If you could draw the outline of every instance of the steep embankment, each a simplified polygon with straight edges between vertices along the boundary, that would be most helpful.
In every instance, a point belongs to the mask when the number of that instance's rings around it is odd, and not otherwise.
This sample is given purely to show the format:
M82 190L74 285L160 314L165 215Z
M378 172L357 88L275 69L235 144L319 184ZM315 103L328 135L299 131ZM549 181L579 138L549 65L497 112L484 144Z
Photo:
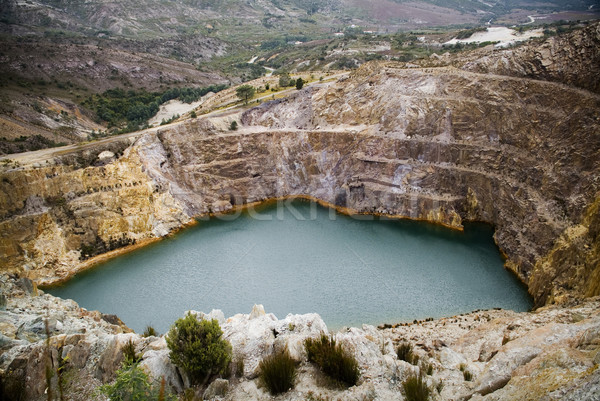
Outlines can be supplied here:
M497 52L479 58L465 65L464 69L476 72L491 73L521 77L528 77L565 83L598 93L600 89L597 67L600 63L600 24L593 24L571 34L553 37L548 39L539 46L523 46L512 50Z
M548 256L558 238L567 236L591 214L587 209L597 197L600 141L598 122L600 96L554 83L464 72L453 68L403 70L392 64L372 63L360 69L348 79L303 91L285 100L268 103L243 113L241 131L221 132L207 120L195 120L160 130L160 134L147 134L127 149L127 142L115 143L118 158L107 158L102 146L83 155L65 155L44 167L16 169L3 173L1 199L4 266L16 269L26 266L34 278L55 278L67 276L79 258L144 239L163 235L197 215L274 197L307 195L362 213L379 213L427 220L461 228L463 220L482 220L496 225L496 241L508 257L508 265L527 283L535 283L531 290L539 305L566 293L576 296L598 295L587 280L594 269L594 258L583 256L597 248L592 232L592 244L570 245L569 258L584 258L580 273L554 285L549 269L560 271L574 267L554 266L559 260ZM566 292L563 283L573 288Z

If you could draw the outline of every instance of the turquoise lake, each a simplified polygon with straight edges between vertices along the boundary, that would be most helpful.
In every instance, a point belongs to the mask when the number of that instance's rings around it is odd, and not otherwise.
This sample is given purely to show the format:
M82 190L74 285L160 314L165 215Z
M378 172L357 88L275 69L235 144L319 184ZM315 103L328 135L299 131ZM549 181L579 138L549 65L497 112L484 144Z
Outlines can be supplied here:
M232 215L202 220L195 226L166 239L118 257L80 274L64 284L46 289L49 293L64 298L71 298L87 309L117 315L130 327L141 333L148 324L164 334L173 322L189 309L206 312L220 308L227 317L239 313L250 313L253 304L263 304L267 312L283 318L288 314L319 313L330 329L367 324L394 323L424 318L449 316L479 309L501 308L524 312L532 307L532 302L523 285L503 267L503 260L492 238L493 228L483 224L467 224L462 232L422 222L360 216L346 216L308 201L294 200L259 207Z

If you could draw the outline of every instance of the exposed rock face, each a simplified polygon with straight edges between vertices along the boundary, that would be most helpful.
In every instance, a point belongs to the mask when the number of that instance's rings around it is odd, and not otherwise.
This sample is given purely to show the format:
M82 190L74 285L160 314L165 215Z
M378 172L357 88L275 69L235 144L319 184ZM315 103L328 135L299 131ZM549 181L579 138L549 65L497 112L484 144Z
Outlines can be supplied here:
M598 238L593 222L598 214L589 209L599 194L600 96L552 82L468 72L450 67L423 69L402 69L392 63L371 63L332 85L316 85L284 100L267 103L243 113L240 131L221 131L207 119L198 119L162 129L158 134L148 134L126 149L127 141L112 143L38 167L4 171L0 185L1 246L5 268L33 270L33 277L62 278L81 258L147 238L162 236L201 213L225 211L238 205L275 197L306 195L361 213L378 213L422 219L461 228L463 220L482 220L496 225L496 241L508 257L507 265L529 284L538 304L564 299L564 295L593 296L600 292L597 282L588 279L597 275ZM579 56L594 61L596 52L584 52ZM597 24L586 29L586 38L597 31ZM120 158L105 158L107 150ZM580 267L575 275L573 263ZM551 280L562 276L560 283Z
M473 62L466 64L464 68L472 71L541 79L560 82L589 90L597 93L600 92L600 83L598 79L597 67L600 63L600 24L594 24L566 35L549 38L539 46L524 46L511 51L499 52L492 55L483 57Z
M182 212L181 208L167 192L158 190L144 171L143 163L134 149L126 149L130 143L126 142L110 144L111 151L121 155L118 161L106 163L101 156L107 152L106 148L94 149L73 157L67 155L63 164L6 173L2 174L2 190L0 196L0 250L3 268L9 270L19 268L31 272L31 277L42 283L63 278L87 255L91 256L150 237L160 237L190 221L189 217Z

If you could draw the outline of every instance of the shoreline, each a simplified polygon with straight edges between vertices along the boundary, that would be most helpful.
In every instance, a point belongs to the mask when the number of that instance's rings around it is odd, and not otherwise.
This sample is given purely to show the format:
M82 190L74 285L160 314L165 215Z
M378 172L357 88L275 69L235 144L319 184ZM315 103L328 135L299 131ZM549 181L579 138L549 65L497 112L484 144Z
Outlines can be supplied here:
M456 226L426 219L400 215L360 212L351 208L339 206L309 195L288 195L280 197L274 197L239 205L233 205L231 209L221 212L208 212L192 217L190 222L182 225L162 237L145 238L133 244L94 256L78 264L63 277L53 279L43 278L32 279L41 290L66 283L79 273L92 269L101 264L119 256L129 253L178 234L181 231L201 223L201 218L211 218L245 211L251 208L259 206L267 206L281 201L296 200L312 201L323 207L335 210L336 212L346 216L370 216L387 218L391 220L405 220L421 222L438 226L464 233L464 225ZM525 287L530 296L529 287L515 271L507 266L509 260L504 252L494 240L501 256L504 260L504 268L516 277ZM482 221L468 221L473 222L489 223Z
M338 206L309 195L288 195L286 196L269 198L239 205L233 205L232 208L222 212L210 212L204 213L191 217L192 221L184 224L162 237L145 238L140 240L133 244L94 256L78 264L63 277L53 279L51 278L34 278L36 285L42 289L60 285L70 280L77 274L90 269L113 258L120 256L173 236L181 231L194 226L200 223L202 218L210 218L232 214L238 212L242 212L254 207L261 206L267 206L277 202L297 199L314 202L326 208L332 209L341 214L348 216L365 216L384 217L393 220L405 220L418 221L439 226L458 231L463 232L464 228L422 218L414 218L409 216L399 215L393 215L381 213L366 213L350 208Z
M145 238L133 244L91 257L75 266L66 276L54 279L32 279L41 290L66 283L78 274L93 268L116 257L132 252L176 235L180 232L201 223L202 219L228 215L245 211L251 208L266 206L279 202L291 200L301 200L314 202L323 207L335 210L336 212L346 216L365 216L382 217L392 220L404 220L415 221L443 227L455 231L464 232L464 225L456 226L423 218L389 214L360 212L355 209L336 205L310 195L286 195L232 206L232 208L222 212L208 212L193 216L191 221L180 226L162 237ZM517 272L509 267L509 260L504 250L497 245L495 237L494 242L498 248L500 255L504 261L503 267L511 273L525 288L530 297L534 297L529 291L529 286ZM485 221L469 220L468 223L478 223L491 224Z

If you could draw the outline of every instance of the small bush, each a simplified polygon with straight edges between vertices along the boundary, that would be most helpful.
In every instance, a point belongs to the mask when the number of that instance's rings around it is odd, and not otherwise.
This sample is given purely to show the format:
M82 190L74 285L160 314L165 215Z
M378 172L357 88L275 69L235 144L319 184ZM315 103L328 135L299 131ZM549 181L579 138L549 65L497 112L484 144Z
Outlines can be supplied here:
M337 345L334 339L322 334L319 339L307 338L304 343L309 361L315 363L321 368L324 373L336 381L344 383L349 386L355 385L358 381L359 375L358 363L354 357L350 355L339 345Z
M273 396L287 391L293 388L296 375L296 364L287 351L276 353L266 357L259 363L259 377L261 381Z
M472 373L468 370L465 369L463 372L463 376L465 381L472 381L473 377Z
M158 332L155 329L155 328L150 325L147 325L142 335L143 337L158 336L159 336Z
M424 380L422 374L417 375L412 375L407 378L402 384L403 389L405 397L407 401L427 401L429 398L430 390Z
M412 364L416 364L417 361L418 363L418 356L417 356L413 353L413 349L411 344L406 342L404 342L399 345L397 349L397 353L398 359L405 361Z
M232 121L230 125L229 130L234 131L238 129L238 125L237 121L233 120L235 121Z
M193 382L197 383L213 374L221 374L225 372L231 360L232 348L228 341L221 338L223 334L217 320L200 320L189 312L185 317L177 320L171 328L166 339L170 351L169 355L174 364L182 368L190 375Z
M136 401L140 400L149 401L174 401L178 398L171 394L164 394L164 387L152 383L144 371L136 364L126 365L117 371L115 383L111 384L106 384L99 387L99 392L106 396L112 401Z
M432 375L433 373L433 365L427 362L422 362L420 365L420 371L427 375Z
M124 357L124 363L127 365L131 365L136 363L139 362L140 358L138 356L135 351L135 345L132 340L133 339L129 339L125 344L122 349L122 350Z

